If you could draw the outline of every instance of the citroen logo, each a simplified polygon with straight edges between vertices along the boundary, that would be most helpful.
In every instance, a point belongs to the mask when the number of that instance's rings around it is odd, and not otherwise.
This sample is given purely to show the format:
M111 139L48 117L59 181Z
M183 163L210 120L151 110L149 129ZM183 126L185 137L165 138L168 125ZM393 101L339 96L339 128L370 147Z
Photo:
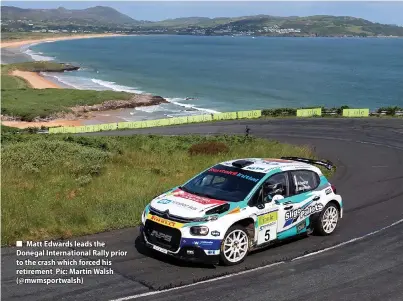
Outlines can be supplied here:
M165 218L169 218L169 210L167 210L163 212L163 215Z

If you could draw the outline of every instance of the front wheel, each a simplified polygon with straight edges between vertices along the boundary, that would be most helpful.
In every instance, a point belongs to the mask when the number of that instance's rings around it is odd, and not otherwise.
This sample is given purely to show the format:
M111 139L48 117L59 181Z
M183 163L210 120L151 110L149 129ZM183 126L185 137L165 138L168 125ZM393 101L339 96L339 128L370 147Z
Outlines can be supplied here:
M335 230L338 224L339 217L340 213L338 208L334 203L330 203L325 206L325 207L320 213L317 219L315 219L314 226L314 231L316 234L324 236L332 234Z
M227 266L234 265L241 263L246 257L248 253L249 249L249 238L247 232L245 228L239 225L231 226L227 232L221 244L220 260L223 264Z

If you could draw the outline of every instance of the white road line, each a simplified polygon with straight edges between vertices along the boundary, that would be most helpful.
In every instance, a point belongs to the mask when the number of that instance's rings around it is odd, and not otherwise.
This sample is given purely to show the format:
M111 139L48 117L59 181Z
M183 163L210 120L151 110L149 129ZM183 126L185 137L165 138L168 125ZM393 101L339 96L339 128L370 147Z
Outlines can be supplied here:
M295 261L304 258L319 254L342 246L361 240L369 236L371 236L389 228L390 228L403 222L403 219L401 219L390 225L382 228L378 230L371 232L363 236L349 240L347 241L328 248L307 254L296 258L290 261Z
M244 271L206 280L191 284L163 290L147 292L147 293L140 294L109 300L112 301L120 301L129 300L160 294L198 285L206 283L213 282L224 279L229 278L240 275L250 273L255 271L272 267L286 263L283 261L267 265ZM403 219L401 219L388 226L384 227L380 229L369 233L360 237L349 240L331 247L327 248L314 252L298 257L290 261L294 261L308 257L318 254L340 247L363 239L369 236L371 236L401 223L403 223Z

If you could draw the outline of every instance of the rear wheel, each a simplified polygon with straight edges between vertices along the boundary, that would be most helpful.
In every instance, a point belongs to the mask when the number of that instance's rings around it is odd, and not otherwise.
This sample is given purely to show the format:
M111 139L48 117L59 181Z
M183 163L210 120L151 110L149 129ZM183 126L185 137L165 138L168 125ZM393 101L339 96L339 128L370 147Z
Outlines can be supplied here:
M231 227L227 232L221 244L221 248L220 257L222 263L227 266L234 265L241 263L246 257L248 253L249 249L249 239L248 234L246 229L240 225L236 225Z
M314 233L320 235L324 236L329 235L333 233L337 227L340 213L338 207L333 203L329 203L319 214L315 219L314 224Z

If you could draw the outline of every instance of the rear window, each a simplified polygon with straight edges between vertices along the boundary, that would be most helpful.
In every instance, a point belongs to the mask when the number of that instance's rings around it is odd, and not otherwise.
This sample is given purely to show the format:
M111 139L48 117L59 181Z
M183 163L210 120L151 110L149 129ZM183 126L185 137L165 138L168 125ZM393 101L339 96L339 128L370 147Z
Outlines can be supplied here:
M242 170L238 168L218 164L192 179L186 184L182 188L188 192L212 198L232 202L242 201L264 176L264 174L251 171Z

